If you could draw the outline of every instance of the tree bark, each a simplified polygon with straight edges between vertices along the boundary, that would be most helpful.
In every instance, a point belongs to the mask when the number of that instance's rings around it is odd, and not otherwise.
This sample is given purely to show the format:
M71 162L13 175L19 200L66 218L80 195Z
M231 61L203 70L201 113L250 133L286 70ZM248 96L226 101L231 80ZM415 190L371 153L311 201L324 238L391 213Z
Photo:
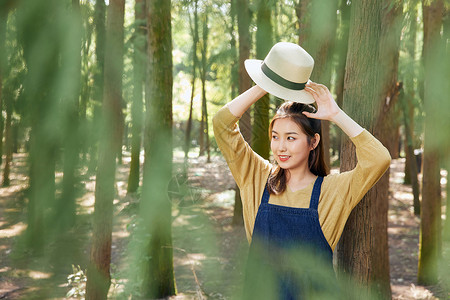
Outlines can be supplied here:
M441 111L440 104L444 95L440 93L446 81L441 77L444 73L441 59L444 54L440 33L442 24L442 17L444 6L442 0L435 0L428 4L423 3L424 27L424 94L425 126L424 141L423 182L421 216L420 239L418 274L418 283L426 285L438 283L438 261L441 255L441 198L440 175L440 166L439 162L440 154L440 139L439 135L441 130L440 125L436 120L440 120L443 116Z
M148 67L146 91L146 104L147 108L145 142L145 156L142 198L140 204L140 215L142 221L140 225L140 239L145 241L141 259L140 273L142 276L141 294L144 299L164 298L176 294L173 265L171 201L168 197L168 187L172 174L172 89L173 85L172 70L171 2L166 0L152 0L147 2L148 42Z
M96 0L94 11L94 23L96 40L95 45L96 69L94 75L93 102L97 105L94 105L93 118L90 130L90 147L88 173L93 173L96 171L98 158L98 141L100 137L98 130L101 126L101 104L103 99L104 85L105 45L106 30L105 28L106 14L106 9L105 0Z
M415 158L413 146L413 130L411 124L410 104L406 103L407 100L403 90L400 95L400 100L402 105L404 117L405 137L405 147L406 159L409 160L408 166L409 170L408 174L410 177L410 181L412 186L413 194L413 206L415 216L420 216L420 188L418 180L418 169L417 164ZM407 176L406 171L404 176ZM408 98L412 101L411 97Z
M249 8L248 0L237 0L236 4L238 8L237 13L237 19L239 38L239 56L238 79L238 95L244 92L252 86L252 82L245 68L245 60L250 57L250 47L251 43L249 29L251 18L251 12ZM250 144L252 138L251 113L251 109L248 109L243 115L239 121L239 125L241 133L243 136L245 141ZM243 225L243 215L242 200L240 194L240 190L236 184L234 188L235 192L235 200L232 223L236 225Z
M252 147L255 152L265 159L269 159L270 147L270 143L268 130L269 126L269 112L270 98L268 93L254 104L253 115L252 138ZM259 59L264 59L272 47L272 35L271 12L271 3L263 0L259 0L258 3L257 17L256 24L257 22L256 43L256 57Z
M13 156L13 145L12 127L11 125L12 121L13 105L11 97L5 103L6 116L5 133L5 159L3 173L3 177L2 186L6 187L10 185L10 177L9 179L10 172L10 168ZM1 83L1 76L0 81ZM1 98L1 92L0 95Z
M209 164L210 160L209 130L208 117L207 105L206 94L206 76L208 69L207 57L208 37L209 32L208 25L208 8L204 6L204 10L202 18L202 41L200 46L202 59L201 60L201 68L200 73L202 85L202 112L200 136L200 156L204 155L205 150L207 153L207 161Z
M194 0L194 19L192 25L190 17L189 15L191 33L193 42L192 47L192 59L193 63L192 72L191 89L191 93L189 111L189 115L186 128L185 145L185 166L187 165L187 161L190 148L191 140L191 136L193 116L193 104L195 92L195 88L196 74L199 62L198 61L197 51L199 46L198 15L198 0Z
M5 55L6 33L6 27L8 16L8 11L6 6L3 3L0 7L0 113L3 109L3 99L2 95L3 83L3 75L5 67ZM3 129L4 125L3 113L0 117L0 165L2 164L3 146Z
M109 0L106 37L105 43L108 50L105 54L105 63L103 101L103 123L96 180L93 226L93 234L90 258L87 274L86 299L107 299L111 278L110 271L112 232L113 204L115 193L114 185L115 179L117 150L122 140L122 131L120 127L122 115L122 84L124 41L124 16L125 0Z
M416 90L414 84L415 75L414 64L416 53L415 49L416 47L417 25L417 5L409 4L406 8L408 12L405 17L405 26L408 30L404 39L404 47L408 55L407 58L409 62L405 71L404 69L404 79L403 77L404 86L400 99L402 106L404 118L405 136L404 146L406 155L405 164L405 177L404 184L411 184L412 186L414 201L413 199L414 214L418 216L420 215L420 187L418 179L418 168L414 152L415 139L414 134L414 114Z
M443 158L444 162L443 163L447 171L446 196L446 220L444 225L443 236L446 241L450 242L450 179L450 142L447 138L445 145L443 148L444 157ZM450 41L450 8L447 7L445 15L443 19L443 41ZM445 50L445 55L446 59L442 65L448 66L450 63L450 45L447 44ZM444 74L444 78L450 78L450 70L448 67ZM450 94L450 87L446 84L446 95ZM447 119L447 124L450 123Z
M74 84L74 88L67 92L67 99L65 99L65 106L64 110L65 114L64 138L64 162L63 171L62 194L58 202L56 214L59 218L60 227L63 231L75 225L76 211L76 193L75 188L77 181L77 170L79 162L79 156L81 139L79 129L79 105L81 72L81 28L82 24L79 0L72 0L72 13L74 17L74 21L71 27L74 33L74 39L77 43L76 47L71 47L63 59L66 64L65 66L70 72L69 76Z
M44 247L51 237L49 233L53 228L51 222L54 216L55 200L55 163L60 145L60 137L57 133L49 134L48 128L62 125L58 119L55 125L53 117L51 112L59 109L60 95L54 92L61 74L60 64L55 63L55 58L60 58L62 44L60 35L52 36L52 43L48 44L46 39L39 38L45 35L53 28L63 25L57 16L61 11L61 6L56 0L44 3L40 1L34 1L30 3L20 3L18 8L17 21L18 35L23 48L23 53L27 68L27 73L24 82L24 96L28 105L26 109L27 117L31 125L29 147L29 185L27 219L26 246L36 254L44 254ZM32 23L22 17L28 14L39 15L40 19ZM45 9L45 5L52 5L52 10ZM35 52L43 46L46 51Z
M336 100L337 104L342 108L343 102L344 86L345 70L347 54L348 50L349 28L350 17L351 7L347 2L347 0L341 0L339 4L340 16L340 30L342 33L341 37L337 41L337 53L338 59L336 70L336 80L335 84ZM337 156L341 157L341 146L342 136L341 131L337 130L337 146L336 148L340 154Z
M349 44L346 68L344 96L344 110L366 129L376 134L380 132L379 112L386 106L382 104L386 96L387 78L381 78L380 51L383 46L387 46L381 35L387 29L381 25L386 19L388 12L382 8L387 5L379 1L353 2L350 21ZM337 248L337 258L340 272L351 274L357 283L365 287L363 293L370 292L369 285L373 288L372 292L383 298L390 299L389 266L388 248L387 246L388 174L385 174L381 180L371 189L354 209L349 218ZM341 171L352 169L356 164L356 157L353 145L347 138L343 144L341 163ZM392 52L389 57L396 56ZM392 58L386 58L390 62ZM362 299L367 295L361 295Z
M146 29L147 25L145 11L146 13L145 0L135 0L135 29L134 40L133 69L133 100L131 105L132 129L131 156L130 171L128 181L127 192L128 194L136 192L139 186L140 176L140 157L143 122L143 92L145 76L145 62L146 40Z

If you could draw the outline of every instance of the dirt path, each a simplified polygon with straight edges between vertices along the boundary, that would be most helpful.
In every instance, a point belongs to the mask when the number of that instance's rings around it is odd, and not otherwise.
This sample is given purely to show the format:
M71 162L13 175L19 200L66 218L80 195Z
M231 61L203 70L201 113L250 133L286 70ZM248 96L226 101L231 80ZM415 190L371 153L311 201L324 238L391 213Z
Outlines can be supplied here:
M174 299L229 299L233 294L238 293L248 246L243 228L231 225L234 197L234 182L223 159L215 155L209 164L202 158L190 158L189 186L192 188L174 204L173 238L174 252L174 263L178 294ZM58 277L51 282L55 291L53 299L62 299L69 289L66 278L70 272L72 263L78 264L84 270L88 259L90 219L93 207L95 185L93 176L84 178L84 191L79 200L79 209L82 219L80 226L82 233L78 236L81 255L77 261L69 262L65 274L54 275L51 268L19 268L16 262L11 258L12 252L25 228L25 201L22 193L26 187L25 155L15 155L11 187L0 189L0 299L21 299L29 297L50 283L49 277ZM401 184L402 180L403 160L394 160L391 169L389 224L389 245L393 299L437 299L435 295L444 295L435 287L427 287L417 286L416 279L418 255L419 219L412 214L412 196L410 188ZM127 228L131 221L126 208L137 200L125 195L128 161L126 156L123 166L119 166L117 174L117 194L113 243L114 283L110 293L113 297L121 294L124 287L123 273L127 266L125 258L129 235Z

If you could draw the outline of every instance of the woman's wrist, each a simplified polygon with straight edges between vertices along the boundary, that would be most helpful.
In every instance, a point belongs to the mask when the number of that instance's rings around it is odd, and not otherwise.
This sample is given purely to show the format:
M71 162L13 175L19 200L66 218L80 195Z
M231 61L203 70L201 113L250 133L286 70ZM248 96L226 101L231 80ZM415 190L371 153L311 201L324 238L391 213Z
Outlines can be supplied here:
M352 119L341 109L340 110L334 117L332 117L331 121L341 128L350 138L354 137L360 134L364 129L357 123Z

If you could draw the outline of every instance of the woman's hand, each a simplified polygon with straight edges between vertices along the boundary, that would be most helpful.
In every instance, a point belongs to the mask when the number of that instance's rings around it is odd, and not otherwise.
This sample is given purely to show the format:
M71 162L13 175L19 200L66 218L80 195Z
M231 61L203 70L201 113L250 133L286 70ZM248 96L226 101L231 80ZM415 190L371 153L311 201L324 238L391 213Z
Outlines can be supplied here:
M305 90L311 94L315 100L317 104L317 112L313 113L303 112L307 117L312 118L333 121L337 125L350 137L354 137L360 134L363 130L363 128L347 115L344 111L340 109L326 86L312 82L311 82L306 85Z
M320 119L333 121L336 116L341 112L341 110L333 98L328 88L324 85L315 83L310 81L310 82L306 84L305 91L312 95L317 104L317 112L315 113L303 112L303 114L310 118Z

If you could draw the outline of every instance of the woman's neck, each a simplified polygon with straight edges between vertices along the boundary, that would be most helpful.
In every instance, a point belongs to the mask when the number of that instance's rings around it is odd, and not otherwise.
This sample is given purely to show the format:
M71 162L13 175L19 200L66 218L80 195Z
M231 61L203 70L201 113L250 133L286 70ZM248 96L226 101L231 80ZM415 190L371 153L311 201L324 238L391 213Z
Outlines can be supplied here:
M316 179L316 176L310 171L308 167L304 167L306 168L287 169L286 171L287 179L287 185L289 186L290 190L294 192L298 190L302 189L306 187L312 182Z

